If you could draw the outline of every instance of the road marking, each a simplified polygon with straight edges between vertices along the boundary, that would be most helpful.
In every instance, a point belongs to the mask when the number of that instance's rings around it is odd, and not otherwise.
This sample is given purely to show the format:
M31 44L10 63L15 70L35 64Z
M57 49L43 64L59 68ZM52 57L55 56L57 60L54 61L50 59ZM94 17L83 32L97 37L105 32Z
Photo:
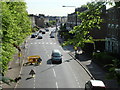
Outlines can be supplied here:
M72 68L70 67L74 76L75 80L78 85L79 89L80 87L81 89L79 81Z
M56 86L57 90L58 90L58 83L56 81Z
M33 44L38 44L36 42Z
M54 44L56 44L55 42Z
M32 42L31 44L33 44Z
M48 44L47 42L46 44Z
M52 44L51 42L50 44Z
M53 71L54 75L56 78L56 74L54 68Z

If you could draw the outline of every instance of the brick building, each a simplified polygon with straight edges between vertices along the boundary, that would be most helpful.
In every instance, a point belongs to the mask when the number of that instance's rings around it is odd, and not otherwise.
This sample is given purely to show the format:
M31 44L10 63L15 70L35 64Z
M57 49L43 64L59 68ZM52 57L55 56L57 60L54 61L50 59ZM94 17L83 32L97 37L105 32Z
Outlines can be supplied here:
M120 54L120 7L113 7L107 10L107 18L108 16L107 20L108 24L107 25L107 31L106 44L105 42L106 46L106 51Z

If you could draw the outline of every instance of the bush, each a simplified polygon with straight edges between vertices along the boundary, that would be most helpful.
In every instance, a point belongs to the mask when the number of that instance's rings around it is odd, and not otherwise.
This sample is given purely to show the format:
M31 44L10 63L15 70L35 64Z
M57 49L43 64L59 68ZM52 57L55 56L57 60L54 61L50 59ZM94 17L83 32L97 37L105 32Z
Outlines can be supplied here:
M113 59L115 59L115 57L109 55L108 53L104 52L99 52L101 53L96 53L93 55L93 59L96 61L101 63L102 65L111 64Z

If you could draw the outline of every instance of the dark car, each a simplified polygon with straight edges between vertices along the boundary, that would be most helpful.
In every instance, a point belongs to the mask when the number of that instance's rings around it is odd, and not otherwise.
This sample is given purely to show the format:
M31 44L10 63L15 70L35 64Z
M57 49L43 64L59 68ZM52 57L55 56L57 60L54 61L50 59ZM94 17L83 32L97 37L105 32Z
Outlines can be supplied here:
M45 34L45 31L42 31L42 34Z
M49 30L48 28L45 29L47 33Z
M43 31L40 29L39 32L40 33Z
M90 81L86 82L85 86L85 90L106 90L106 88L104 84L101 80L88 80Z
M38 39L42 39L43 37L41 33L40 34L39 32Z
M31 36L31 38L35 38L37 36L33 33Z

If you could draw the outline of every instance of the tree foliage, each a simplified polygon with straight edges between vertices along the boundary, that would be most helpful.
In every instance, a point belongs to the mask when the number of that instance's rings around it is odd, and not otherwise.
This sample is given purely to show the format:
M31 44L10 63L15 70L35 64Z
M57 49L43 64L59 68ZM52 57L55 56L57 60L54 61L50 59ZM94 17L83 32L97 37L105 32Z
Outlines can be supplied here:
M25 39L31 32L30 20L28 16L28 14L26 10L26 3L24 2L0 2L2 5L2 51L1 53L2 57L0 62L1 66L2 64L1 73L5 73L5 72L7 69L9 61L13 60L13 56L16 50L15 44L17 46L18 46L22 43L23 43Z
M79 46L83 47L84 45L84 43L88 42L93 43L93 39L92 36L89 35L90 30L94 30L94 28L99 29L100 29L100 25L103 21L103 20L100 16L102 12L102 10L105 6L105 2L90 2L92 3L88 3L85 5L83 6L88 8L87 9L87 10L83 12L79 12L77 13L80 20L81 20L81 24L80 25L73 27L75 28L68 33L76 34L75 35L73 39L69 39L68 41L64 43L64 45L68 44L72 44L78 47Z

